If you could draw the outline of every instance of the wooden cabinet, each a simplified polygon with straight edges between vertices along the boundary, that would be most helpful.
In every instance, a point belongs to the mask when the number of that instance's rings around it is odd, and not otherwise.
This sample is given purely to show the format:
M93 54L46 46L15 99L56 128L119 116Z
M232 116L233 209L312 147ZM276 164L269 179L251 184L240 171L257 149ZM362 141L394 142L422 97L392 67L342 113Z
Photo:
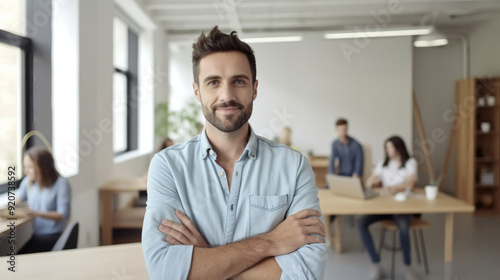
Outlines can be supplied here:
M476 206L476 214L500 214L500 107L499 103L500 97L500 76L491 78L470 78L456 81L455 133L456 139L456 158L455 171L456 193L457 197Z

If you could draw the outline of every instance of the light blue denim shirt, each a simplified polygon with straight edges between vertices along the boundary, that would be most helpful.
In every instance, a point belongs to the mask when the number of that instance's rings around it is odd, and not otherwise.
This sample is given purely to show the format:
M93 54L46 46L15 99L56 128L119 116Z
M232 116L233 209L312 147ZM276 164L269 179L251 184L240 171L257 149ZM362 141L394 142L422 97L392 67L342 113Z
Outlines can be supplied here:
M148 198L142 234L142 244L145 261L150 279L187 279L191 265L193 246L181 245L171 245L165 241L165 235L158 230L163 218L181 223L173 211L178 208L189 217L210 246L220 246L271 231L286 218L304 209L314 209L320 211L318 193L312 169L307 159L299 152L256 135L250 127L250 136L245 149L241 156L235 163L230 192L224 169L216 163L217 154L212 149L204 130L201 134L182 144L173 146L158 152L151 161L148 179ZM307 244L288 254L275 257L282 270L281 279L323 279L326 256L326 243Z
M60 175L51 187L40 188L37 182L34 182L32 186L29 186L29 179L27 175L22 181L20 185L18 197L20 201L27 201L30 209L40 212L56 211L64 216L62 221L57 221L40 217L36 217L33 221L33 225L34 235L39 235L59 233L63 232L65 226L70 214L70 208L71 192L68 180Z

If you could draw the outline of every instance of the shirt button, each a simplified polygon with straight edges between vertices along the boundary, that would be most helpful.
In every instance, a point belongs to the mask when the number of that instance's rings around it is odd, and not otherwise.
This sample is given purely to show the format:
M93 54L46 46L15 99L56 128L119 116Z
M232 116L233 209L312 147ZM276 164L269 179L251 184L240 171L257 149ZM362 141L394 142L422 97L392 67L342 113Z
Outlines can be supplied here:
M223 173L225 172L221 171L219 172L220 176L223 176L225 174Z
M237 170L235 174L237 177L239 173L238 172Z
M251 158L255 158L255 155L253 154L250 155Z
M209 153L211 155L215 154L214 153L213 150L210 150Z

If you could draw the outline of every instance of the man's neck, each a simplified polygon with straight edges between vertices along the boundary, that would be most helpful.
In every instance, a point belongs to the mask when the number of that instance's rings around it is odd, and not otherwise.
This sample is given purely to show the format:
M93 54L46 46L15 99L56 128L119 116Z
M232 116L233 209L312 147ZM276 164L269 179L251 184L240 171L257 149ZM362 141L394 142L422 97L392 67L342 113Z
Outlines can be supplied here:
M250 135L249 124L247 123L240 128L236 131L229 133L223 132L219 130L207 122L206 129L205 129L207 137L214 151L216 152L218 160L227 161L232 161L233 163L240 157L244 150L247 144Z
M345 145L347 145L349 140L348 136L344 136L346 137L339 137L340 142Z

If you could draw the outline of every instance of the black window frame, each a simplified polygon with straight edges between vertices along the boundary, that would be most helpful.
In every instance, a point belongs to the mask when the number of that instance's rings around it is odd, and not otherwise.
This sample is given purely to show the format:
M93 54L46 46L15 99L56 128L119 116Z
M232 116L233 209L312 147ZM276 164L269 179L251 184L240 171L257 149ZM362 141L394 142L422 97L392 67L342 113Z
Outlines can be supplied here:
M127 90L127 122L126 145L126 149L115 153L116 156L138 149L138 72L138 66L139 44L139 36L131 30L127 24L127 37L128 53L127 51L128 61L127 70L121 69L117 67L114 67L114 73L122 75L126 78Z
M0 42L7 45L17 47L23 52L23 77L24 81L23 86L24 86L23 91L24 111L23 113L24 117L21 134L24 135L29 131L33 130L34 126L34 115L33 82L33 44L32 39L22 36L0 29ZM6 193L9 187L8 182L0 185L0 194ZM16 188L18 188L23 178L21 173L20 175L16 169ZM26 148L32 147L33 143L32 139L28 139L25 145ZM7 174L7 170L5 170L3 174Z

